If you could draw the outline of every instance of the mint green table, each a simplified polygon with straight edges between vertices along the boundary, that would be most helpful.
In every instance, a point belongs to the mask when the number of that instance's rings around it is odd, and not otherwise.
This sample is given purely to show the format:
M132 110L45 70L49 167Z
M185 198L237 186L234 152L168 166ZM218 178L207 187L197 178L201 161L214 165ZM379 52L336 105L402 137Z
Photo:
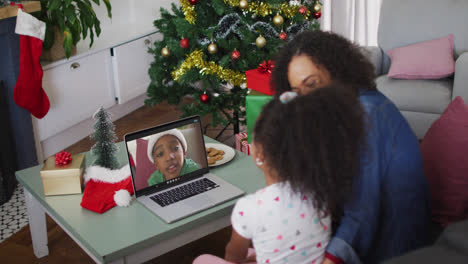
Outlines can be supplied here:
M103 214L99 214L86 210L80 206L82 194L57 196L44 196L42 183L39 172L43 165L41 165L15 172L16 178L24 187L24 191L28 213L34 252L38 258L48 255L47 236L45 217L45 212L97 263L142 263L221 229L230 225L230 214L236 200L230 201L171 224L167 224L140 204L134 200L129 207L114 207ZM231 162L210 170L210 171L243 190L247 193L251 193L265 186L263 174L255 165L252 158L238 151L235 157ZM117 143L120 149L118 158L121 165L128 164L125 154L125 147L123 143ZM86 153L86 166L90 165L92 161L91 153ZM205 142L216 142L212 139L205 137Z

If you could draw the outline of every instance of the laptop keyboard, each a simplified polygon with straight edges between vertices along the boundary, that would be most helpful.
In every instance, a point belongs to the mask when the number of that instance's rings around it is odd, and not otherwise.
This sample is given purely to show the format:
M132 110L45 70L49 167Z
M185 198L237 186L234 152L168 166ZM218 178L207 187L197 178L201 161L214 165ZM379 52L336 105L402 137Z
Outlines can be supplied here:
M220 186L206 178L201 179L182 186L172 189L169 191L152 196L151 199L162 207L166 206L171 204L188 198L193 196L210 190Z

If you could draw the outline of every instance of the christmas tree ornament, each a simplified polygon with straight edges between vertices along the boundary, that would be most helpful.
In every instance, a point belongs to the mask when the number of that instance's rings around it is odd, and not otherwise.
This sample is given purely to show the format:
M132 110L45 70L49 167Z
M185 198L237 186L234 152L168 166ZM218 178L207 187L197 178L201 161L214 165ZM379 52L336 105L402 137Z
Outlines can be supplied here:
M249 6L249 2L246 0L240 0L239 3L239 8L244 10L248 8Z
M284 20L282 16L278 14L275 17L274 15L273 22L276 26L281 26L283 24Z
M171 52L170 51L167 47L164 47L161 51L161 55L166 58L170 56Z
M313 6L313 12L316 13L321 12L322 8L322 5L318 2L316 2Z
M257 36L256 42L256 46L260 48L263 48L266 44L266 40L261 34L258 38Z
M206 94L206 91L204 94L200 95L200 101L205 104L207 104L210 98L209 95Z
M218 49L217 45L216 44L212 42L212 43L209 44L207 50L208 48L208 52L211 54L213 54L217 53Z
M42 86L43 70L40 61L45 33L46 24L29 14L23 11L20 6L17 13L15 33L19 35L19 57L20 64L19 75L14 88L13 99L18 106L24 108L37 118L42 118L48 113L50 106L50 102L48 97Z
M306 15L308 10L307 9L305 6L301 6L298 10L299 13L303 15Z
M64 150L55 155L55 164L58 165L66 165L72 161L71 154L68 152Z
M196 15L195 6L191 4L190 3L190 2L186 0L182 0L180 1L181 7L181 11L182 9L186 22L187 20L190 24L194 24L196 19Z
M313 13L313 17L316 19L319 19L321 17L322 13L320 12L315 12L317 13Z
M237 86L244 82L245 82L245 72L241 72L230 69L224 68L222 66L218 65L212 61L206 61L203 59L204 55L201 50L194 50L190 55L186 56L186 58L178 68L171 72L172 80L176 81L180 78L189 70L193 68L197 68L204 74L208 74L217 75L221 80L229 82Z
M240 59L241 55L241 53L235 49L231 54L231 58L232 60L236 60Z
M214 98L215 97L219 97L220 94L218 93L213 93Z
M196 5L198 2L198 0L188 0L191 5Z
M188 49L189 47L189 40L186 38L184 38L180 40L180 46L185 49Z
M286 34L283 30L279 35L279 38L284 41L287 40L287 32Z

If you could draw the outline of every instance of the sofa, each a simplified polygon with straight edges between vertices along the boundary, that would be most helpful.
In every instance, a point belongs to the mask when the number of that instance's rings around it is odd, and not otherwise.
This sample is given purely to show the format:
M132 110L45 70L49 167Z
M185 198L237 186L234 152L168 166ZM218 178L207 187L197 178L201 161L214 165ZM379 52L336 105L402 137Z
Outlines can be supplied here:
M404 116L419 139L422 139L432 123L436 120L455 97L460 96L468 102L468 31L466 27L468 23L468 1L452 0L382 0L378 33L378 47L365 47L367 54L374 65L377 76L376 83L379 90L394 102ZM392 49L443 37L450 34L454 34L454 48L455 70L454 75L446 78L429 80L415 79L411 80L403 79L394 79L387 76L391 63L387 52Z
M428 247L417 250L396 258L384 262L384 264L412 264L416 263L433 264L445 263L456 264L464 264L468 263L468 220L455 223L448 226L441 234L434 244Z

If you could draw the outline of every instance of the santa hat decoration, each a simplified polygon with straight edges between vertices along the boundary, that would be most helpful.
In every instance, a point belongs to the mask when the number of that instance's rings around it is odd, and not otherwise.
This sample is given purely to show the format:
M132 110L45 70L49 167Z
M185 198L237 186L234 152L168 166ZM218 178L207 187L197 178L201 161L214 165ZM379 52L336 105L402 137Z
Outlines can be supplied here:
M132 199L131 195L133 195L134 191L131 178L130 167L126 165L123 167L116 170L95 166L88 167L84 176L84 180L86 185L81 204L82 207L98 213L103 213L108 210L117 205L120 206L128 206Z
M152 154L153 148L157 141L162 137L167 135L171 135L176 137L180 142L181 143L185 153L186 151L187 153L187 143L185 138L183 134L177 129L172 129L167 131L156 134L151 136L148 141L147 154L149 160L153 163L154 163L153 155Z

